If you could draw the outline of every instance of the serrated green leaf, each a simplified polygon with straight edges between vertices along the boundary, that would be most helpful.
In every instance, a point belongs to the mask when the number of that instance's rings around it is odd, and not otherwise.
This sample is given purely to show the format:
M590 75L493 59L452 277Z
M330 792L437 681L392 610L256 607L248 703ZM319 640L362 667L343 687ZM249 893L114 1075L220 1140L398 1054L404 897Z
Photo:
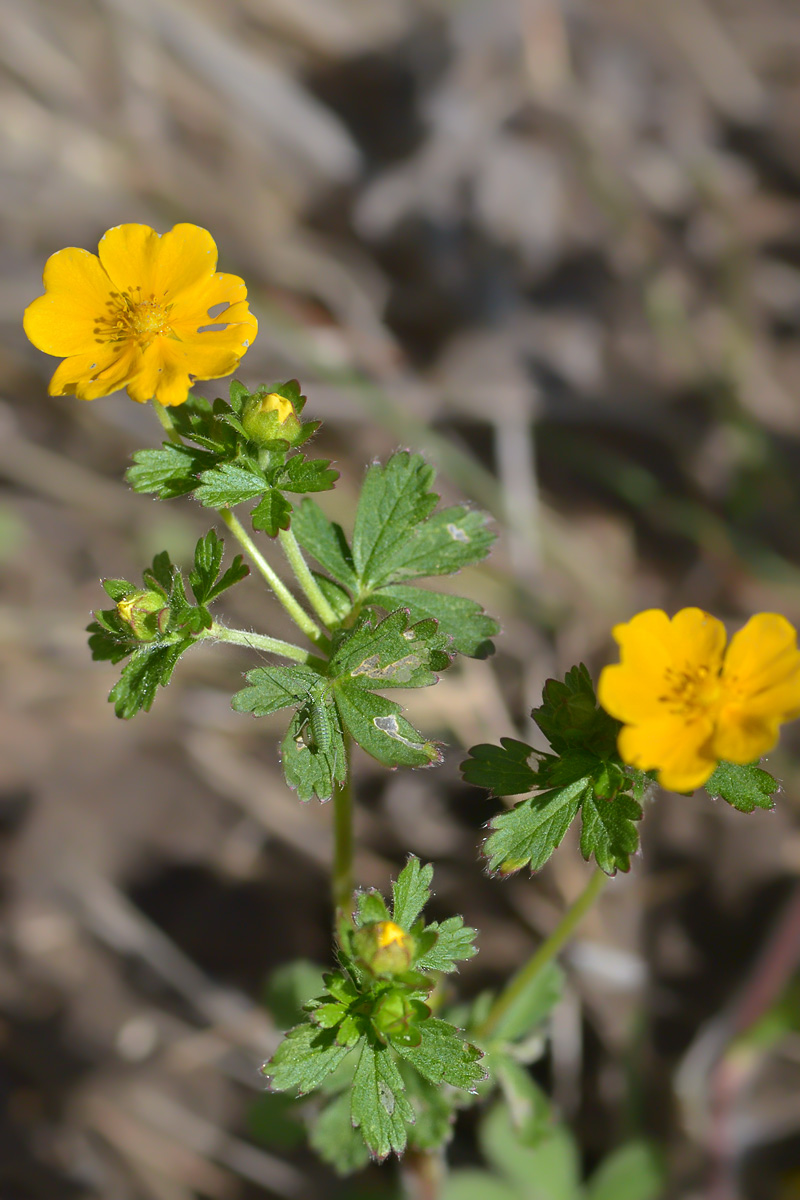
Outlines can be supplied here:
M436 683L438 676L433 672L442 670L451 664L447 650L450 638L439 633L435 622L429 619L411 627L407 610L400 609L374 625L366 617L335 654L331 662L330 674L340 680L344 677L357 687L370 690L397 687L424 687Z
M350 614L353 606L349 593L342 587L326 576L313 570L312 575L336 616L337 620L342 621Z
M436 472L419 456L402 451L392 455L384 467L376 463L369 468L361 490L354 528L352 552L355 569L362 582L370 587L386 579L393 556L406 542L418 525L431 513L439 497L429 490Z
M432 947L414 962L415 969L427 971L434 970L450 973L456 970L456 962L466 960L478 953L474 943L478 930L465 925L461 916L453 916L440 923L434 922L426 926L426 932L436 932L436 940Z
M194 567L189 576L189 581L198 604L205 603L217 579L224 552L224 543L213 529L197 541L194 557Z
M608 875L615 875L618 869L627 872L630 867L630 856L638 850L639 838L636 824L643 816L642 808L633 797L621 792L611 799L598 798L590 787L582 801L582 827L580 843L581 853L586 861L594 854L598 866Z
M191 638L176 643L149 645L143 646L135 651L109 695L109 700L114 703L116 715L127 720L141 710L150 711L158 686L166 686L176 663L183 651L193 644Z
M330 740L327 747L309 746L303 738L303 730L308 718L302 709L294 715L281 746L281 756L284 775L288 786L296 791L300 800L307 801L316 795L322 801L329 799L333 794L335 783L343 783L347 773L347 760L343 734L333 706L329 706Z
M542 706L532 710L532 717L550 743L557 756L576 750L605 760L615 758L619 723L598 706L590 674L583 663L567 672L564 681L549 678L544 685Z
M195 492L195 497L203 506L215 508L230 507L259 496L267 490L268 484L262 473L254 468L247 468L229 463L223 462L209 470L204 470L200 477L200 483Z
M428 617L438 621L439 631L450 636L457 651L465 656L484 659L495 651L491 640L499 631L498 622L486 615L478 603L464 597L431 591L411 585L390 584L370 596L370 603L379 605L390 612L399 607L408 609L413 623Z
M98 620L89 624L86 628L90 635L88 643L93 661L109 661L113 663L119 662L130 655L137 645L130 637L118 631L111 631ZM109 615L114 610L108 610Z
M411 931L412 927L430 898L431 894L430 886L433 876L433 864L421 865L420 860L412 854L396 879L392 884L392 917L395 923L407 932Z
M254 529L267 533L271 537L276 537L281 529L289 529L292 510L292 505L276 488L270 488L264 495L260 502L251 512L251 518Z
M350 1052L351 1048L337 1045L333 1031L320 1029L309 1023L303 1023L288 1031L272 1058L261 1068L272 1090L280 1091L296 1091L300 1096L315 1089L333 1072Z
M529 762L535 751L528 745L515 739L505 737L500 739L500 746L489 744L480 744L470 748L468 759L461 763L461 772L466 782L485 788L498 797L516 795L531 792L536 787L538 778L537 769Z
M774 806L773 794L779 790L779 785L773 776L759 766L757 762L747 765L720 762L704 786L708 794L714 798L721 797L742 813L750 813L757 808L771 810Z
M497 536L487 526L487 514L460 506L454 506L435 514L416 528L403 544L395 544L392 552L381 559L379 570L381 579L401 580L454 573L466 566L482 561L487 555Z
M358 579L354 566L351 552L341 526L327 519L315 501L305 498L295 511L292 521L292 529L302 548L312 555L323 568L337 581L351 592L358 590Z
M441 754L437 746L423 737L402 715L400 706L394 702L360 687L353 680L341 679L335 682L334 696L343 725L364 750L386 766L428 766L441 763Z
M489 871L510 874L526 866L533 872L539 870L546 862L560 843L576 814L583 798L591 785L590 778L583 778L564 787L542 793L518 804L510 811L494 817L490 823L492 831L483 848L483 854L489 859Z
M252 713L256 716L265 716L285 708L303 704L312 688L319 683L321 676L311 668L299 665L255 668L246 674L247 686L233 696L231 704L235 711Z
M344 1091L323 1109L311 1127L309 1143L318 1156L338 1174L342 1176L350 1174L365 1167L369 1161L370 1155L362 1136L353 1126L351 1116L351 1103L349 1091Z
M353 1126L359 1128L366 1144L374 1157L382 1161L393 1150L399 1154L404 1150L406 1143L406 1124L414 1122L414 1113L404 1093L404 1085L391 1051L386 1047L371 1044L364 1040L353 1081L351 1096L351 1117Z
M204 450L174 443L165 443L162 448L141 450L133 455L134 465L128 469L125 477L135 491L142 493L154 492L162 499L174 498L192 491L197 485L199 473L210 469L216 461L216 456Z
M604 1160L593 1175L588 1188L588 1200L657 1200L662 1196L666 1182L664 1171L658 1158L651 1147L645 1141L629 1142L617 1150Z
M330 467L329 460L310 460L301 455L294 455L287 462L276 483L279 488L294 493L305 493L325 491L331 489L339 478L339 471Z
M544 965L534 978L494 1024L491 1036L493 1042L512 1042L526 1038L540 1027L562 998L564 987L564 973L556 963L549 963Z
M431 1018L418 1024L421 1040L418 1046L395 1045L396 1051L426 1079L436 1086L444 1082L467 1091L474 1091L477 1083L486 1078L486 1071L480 1061L482 1057L481 1051L467 1041L463 1032L448 1022L437 1018Z

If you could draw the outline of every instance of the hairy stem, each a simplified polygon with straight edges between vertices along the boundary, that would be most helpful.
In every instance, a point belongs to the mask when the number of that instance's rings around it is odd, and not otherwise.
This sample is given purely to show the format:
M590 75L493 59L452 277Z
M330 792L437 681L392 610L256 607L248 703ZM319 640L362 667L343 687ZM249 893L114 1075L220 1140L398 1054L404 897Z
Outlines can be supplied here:
M354 884L353 871L354 840L353 833L353 807L352 780L349 737L345 733L346 777L344 783L335 787L333 801L333 828L334 842L332 872L332 896L335 910L348 915L351 909Z
M319 619L330 629L338 623L336 615L317 582L307 564L295 535L291 528L279 531L279 540L299 584Z
M175 428L168 408L155 399L153 399L152 403L159 421L168 435L169 440L177 444L183 444L182 439Z
M260 650L287 658L300 663L307 663L314 658L311 653L292 643L253 632L237 629L232 629L214 622L210 628L204 632L203 636L210 639Z
M250 536L229 508L219 510L220 517L249 556L262 576L266 581L287 613L309 639L317 645L324 645L327 640L319 627L302 607L260 552Z
M528 989L544 966L556 957L559 952L568 941L583 918L593 905L608 880L604 872L597 867L584 890L565 912L554 930L495 1000L486 1018L476 1032L476 1037L483 1039L489 1038L501 1021Z

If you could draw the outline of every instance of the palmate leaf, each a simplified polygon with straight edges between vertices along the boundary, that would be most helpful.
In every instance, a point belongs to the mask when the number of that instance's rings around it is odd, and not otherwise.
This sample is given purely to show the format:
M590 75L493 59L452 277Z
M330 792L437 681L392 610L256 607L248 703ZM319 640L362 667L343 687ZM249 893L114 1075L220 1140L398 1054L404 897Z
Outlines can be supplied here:
M591 792L591 778L582 778L564 787L541 793L516 805L511 811L499 814L490 821L492 832L482 848L490 871L506 875L529 865L532 872L540 869L560 843L586 795Z
M735 808L744 813L751 813L757 808L771 810L774 806L773 794L779 790L779 785L772 775L755 763L744 765L721 761L704 786L708 794L713 797L721 797Z
M195 498L205 507L221 508L233 506L261 495L268 489L268 483L263 473L258 470L253 463L245 467L223 462L211 469L204 471L200 477L200 484L195 491Z
M430 949L416 961L415 968L419 970L435 970L450 973L456 970L456 963L473 957L478 952L474 943L478 930L465 925L462 917L454 916L441 923L433 922L426 926L426 931L435 931L437 935L436 941Z
M238 712L249 712L258 717L267 715L285 708L304 704L312 688L319 684L322 677L311 668L300 664L288 666L273 666L256 668L246 674L247 686L233 696L231 705Z
M296 510L292 524L293 532L304 549L308 551L333 578L353 594L358 590L358 577L346 537L340 525L329 521L315 501L305 498Z
M292 509L291 503L275 488L270 488L264 494L258 505L254 507L251 513L251 518L254 529L265 532L269 537L276 537L281 529L288 529L290 524Z
M238 583L249 574L249 567L245 565L241 555L236 555L232 564L222 575L219 574L224 552L224 541L211 529L197 544L195 549L194 568L189 575L189 580L197 604L202 605L210 603L226 590Z
M198 448L166 442L161 448L138 451L133 456L134 465L126 471L126 478L135 491L142 493L154 493L165 500L189 493L197 486L199 474L213 466L216 460L215 455Z

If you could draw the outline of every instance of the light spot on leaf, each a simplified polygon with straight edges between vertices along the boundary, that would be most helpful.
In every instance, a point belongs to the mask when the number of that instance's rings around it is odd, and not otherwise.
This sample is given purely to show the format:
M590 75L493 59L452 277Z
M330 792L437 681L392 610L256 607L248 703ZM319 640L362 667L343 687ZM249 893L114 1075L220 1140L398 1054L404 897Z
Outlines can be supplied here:
M447 530L452 539L461 543L469 543L471 540L463 528L451 523L447 525Z

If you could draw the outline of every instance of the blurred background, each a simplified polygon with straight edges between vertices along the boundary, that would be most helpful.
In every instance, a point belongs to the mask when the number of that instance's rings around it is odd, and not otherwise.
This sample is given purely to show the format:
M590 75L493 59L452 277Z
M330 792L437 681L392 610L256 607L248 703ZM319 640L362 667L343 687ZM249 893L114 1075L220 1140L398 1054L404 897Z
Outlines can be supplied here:
M262 998L268 973L294 957L329 962L329 810L289 795L278 772L275 721L250 722L228 708L252 657L234 647L197 648L149 713L123 724L105 701L116 671L90 662L83 631L105 575L134 577L162 547L185 562L208 517L191 503L134 496L122 479L133 449L161 441L153 412L119 396L91 404L45 396L53 361L25 342L20 313L38 293L45 257L68 244L93 249L108 226L140 220L163 232L178 220L207 226L219 244L223 268L245 277L261 332L238 372L247 384L298 377L324 427L318 443L343 472L327 510L347 525L365 462L400 445L421 449L439 466L442 494L490 508L500 539L488 566L455 581L503 622L493 660L459 662L434 690L411 695L411 719L449 747L438 771L390 774L365 757L358 761L360 882L384 887L410 850L438 863L434 917L458 911L481 930L480 955L461 971L464 996L501 981L548 931L587 875L572 837L538 879L486 880L475 849L497 804L459 782L462 748L529 728L544 679L583 658L594 672L613 655L609 628L645 606L706 606L735 627L759 609L800 616L800 10L795 0L140 0L0 0L0 973L0 1199L247 1200L257 1197L392 1197L394 1167L340 1183L297 1143L299 1129L262 1099L257 1067L279 1038ZM570 982L540 1074L576 1136L586 1172L630 1136L651 1138L666 1162L669 1197L780 1200L800 1197L800 782L798 733L790 730L769 762L784 784L776 812L744 816L708 799L661 795L649 810L631 874L612 883L566 959ZM282 613L251 578L226 603L230 622L285 636ZM450 1150L454 1163L477 1163L474 1115L464 1116Z

